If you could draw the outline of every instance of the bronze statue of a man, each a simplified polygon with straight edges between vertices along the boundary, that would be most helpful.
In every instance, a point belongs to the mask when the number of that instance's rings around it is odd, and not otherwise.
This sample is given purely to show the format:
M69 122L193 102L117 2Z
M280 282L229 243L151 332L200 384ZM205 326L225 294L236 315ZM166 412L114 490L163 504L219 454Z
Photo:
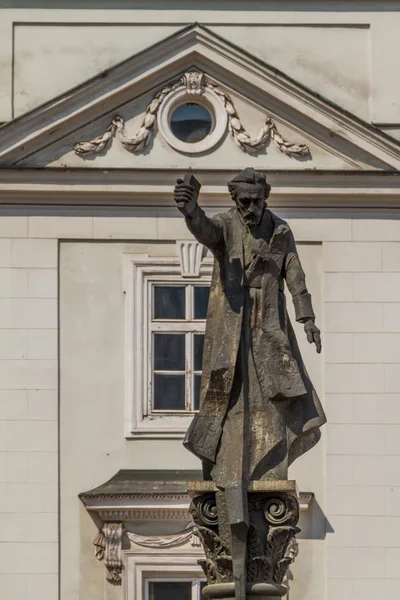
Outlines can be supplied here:
M292 296L297 321L303 322L308 341L315 344L317 352L321 352L321 341L294 238L288 224L270 211L265 204L271 190L265 176L248 167L227 184L235 206L226 213L208 218L197 203L198 190L193 186L179 179L175 188L174 197L189 229L198 241L210 249L215 259L210 295L204 347L203 371L199 412L194 418L185 438L185 446L202 460L207 474L223 489L235 482L245 489L250 480L271 479L287 479L288 467L295 459L316 444L320 437L319 427L326 421L321 404L306 371L286 309L284 289L285 282Z

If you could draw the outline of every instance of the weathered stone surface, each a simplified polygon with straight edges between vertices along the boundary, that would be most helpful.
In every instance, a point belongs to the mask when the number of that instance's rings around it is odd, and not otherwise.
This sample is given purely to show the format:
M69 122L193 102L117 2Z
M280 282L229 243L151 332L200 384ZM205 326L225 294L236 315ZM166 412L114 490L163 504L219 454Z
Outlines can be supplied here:
M175 187L174 198L192 234L214 254L214 271L211 287L203 359L203 369L199 412L194 418L184 441L185 446L202 460L205 480L204 485L189 487L190 493L201 490L203 495L193 495L192 511L206 555L202 565L209 584L204 594L210 598L227 597L232 593L225 588L229 583L236 599L242 600L256 594L248 591L248 584L281 585L291 560L285 553L297 531L298 503L292 483L284 492L263 487L267 480L287 480L289 465L318 442L325 415L315 390L307 374L287 312L283 293L285 282L293 298L296 320L303 323L308 342L315 343L317 352L321 353L321 339L292 232L287 224L269 211L265 201L271 189L264 176L248 167L230 182L228 187L236 206L227 213L208 218L196 202L201 186L193 175L187 174ZM268 597L265 589L260 595Z
M248 502L248 525L242 536L237 536L237 530L227 525L226 498L224 492L213 490L205 491L201 482L190 482L189 491L192 498L191 513L205 552L205 559L200 562L206 576L208 584L203 593L208 598L239 598L242 591L246 598L257 597L265 599L271 597L280 597L286 594L286 588L282 584L293 558L291 547L294 537L299 530L296 526L299 515L299 508L295 482L277 481L258 482L257 490L251 489L245 491ZM246 577L238 591L235 561L243 560ZM242 555L236 553L238 542L242 541Z

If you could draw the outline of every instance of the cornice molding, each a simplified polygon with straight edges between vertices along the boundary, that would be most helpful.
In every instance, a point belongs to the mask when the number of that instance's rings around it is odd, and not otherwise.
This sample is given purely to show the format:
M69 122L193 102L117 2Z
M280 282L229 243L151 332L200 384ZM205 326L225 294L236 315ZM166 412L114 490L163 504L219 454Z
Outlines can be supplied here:
M99 494L86 497L84 493L80 496L88 512L96 514L103 522L120 522L124 523L138 521L179 521L190 522L192 518L189 511L190 499L187 494ZM300 510L307 511L314 495L309 492L300 492L299 497Z
M93 209L120 208L146 210L157 213L176 213L176 208L173 202L172 193L177 177L182 176L182 171L177 169L115 169L109 170L88 168L76 169L18 169L0 169L0 208L28 207L32 210L47 207L56 208ZM387 209L398 209L400 205L400 171L328 171L300 170L270 171L266 173L272 188L269 204L272 209L302 211L328 210L352 211L362 209L381 212ZM227 182L236 174L236 170L200 170L193 170L202 185L200 203L206 208L213 210L224 209L231 206L231 200L227 188Z

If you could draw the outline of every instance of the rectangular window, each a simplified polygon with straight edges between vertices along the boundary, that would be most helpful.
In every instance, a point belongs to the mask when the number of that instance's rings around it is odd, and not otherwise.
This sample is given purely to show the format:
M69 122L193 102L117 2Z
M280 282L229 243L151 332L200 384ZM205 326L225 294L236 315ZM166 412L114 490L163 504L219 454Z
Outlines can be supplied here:
M205 598L202 594L202 590L205 586L206 582L202 581L198 578L194 578L189 580L155 579L147 579L145 582L145 595L144 600L205 600Z
M149 392L151 412L178 412L189 413L199 409L199 401L205 327L209 295L209 284L189 283L164 284L156 282L151 285L151 317L149 334L151 339L151 371L149 379Z
M204 339L213 262L213 256L204 257L196 270L189 257L179 250L176 257L124 254L125 294L125 315L126 437L137 437L152 439L182 439L190 424L194 414L199 409ZM176 247L183 249L188 245L192 256L198 256L198 247L194 252L192 246L198 242L178 242ZM161 250L157 244L157 254Z

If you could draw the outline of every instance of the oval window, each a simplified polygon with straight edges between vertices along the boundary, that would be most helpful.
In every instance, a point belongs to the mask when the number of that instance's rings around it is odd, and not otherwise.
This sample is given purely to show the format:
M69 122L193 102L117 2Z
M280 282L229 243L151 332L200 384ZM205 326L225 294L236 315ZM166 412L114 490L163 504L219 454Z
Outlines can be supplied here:
M185 103L178 106L172 113L170 120L170 128L175 137L184 142L189 143L196 143L204 139L210 132L212 128L212 117L208 110L202 105L194 103Z

